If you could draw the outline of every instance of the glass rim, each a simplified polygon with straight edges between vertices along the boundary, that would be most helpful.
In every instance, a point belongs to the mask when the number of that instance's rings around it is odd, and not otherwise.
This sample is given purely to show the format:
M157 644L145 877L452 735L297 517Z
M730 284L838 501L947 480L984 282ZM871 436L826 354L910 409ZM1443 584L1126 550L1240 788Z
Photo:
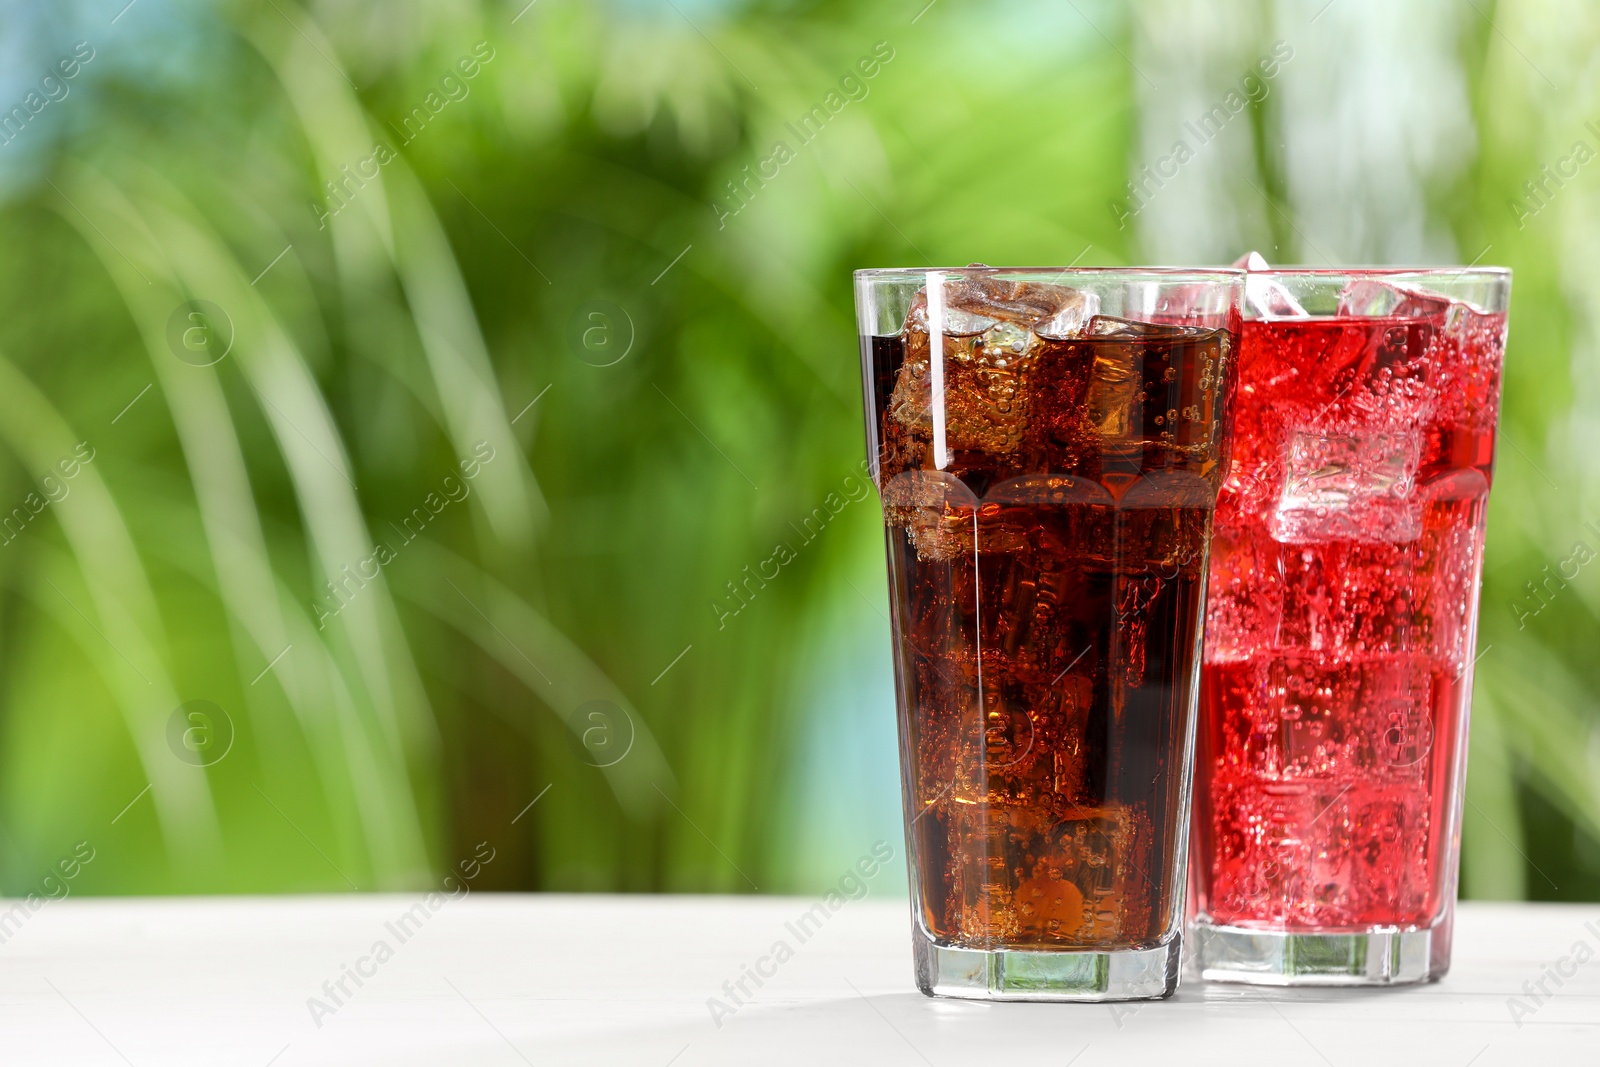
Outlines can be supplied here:
M1111 276L1120 275L1170 279L1189 279L1228 282L1245 277L1248 272L1242 269L1227 267L1122 266L1027 266L999 267L986 265L982 266L909 268L866 268L852 271L855 280L879 280L888 281L921 279L932 273L973 276L1021 274L1056 274L1063 277L1078 276Z
M1511 277L1512 268L1497 266L1397 266L1389 265L1375 266L1321 267L1288 265L1261 269L1251 269L1243 273L1253 276L1345 277L1372 277L1421 275L1480 276L1486 278Z
M908 280L925 276L930 273L975 275L1055 273L1061 275L1114 275L1119 274L1168 278L1190 277L1225 281L1236 277L1253 275L1262 276L1285 275L1313 277L1433 275L1511 277L1512 268L1499 266L1425 266L1361 265L1342 267L1287 265L1256 269L1224 267L1132 266L980 266L909 268L862 268L852 272L854 278L860 280Z

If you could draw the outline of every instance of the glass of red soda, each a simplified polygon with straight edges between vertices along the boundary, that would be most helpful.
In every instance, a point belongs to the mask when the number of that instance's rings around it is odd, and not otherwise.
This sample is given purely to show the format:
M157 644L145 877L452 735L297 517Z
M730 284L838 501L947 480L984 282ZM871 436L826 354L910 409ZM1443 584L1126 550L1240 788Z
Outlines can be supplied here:
M1234 415L1232 462L1218 500L1210 561L1191 872L1191 957L1205 979L1270 984L1379 985L1436 979L1448 969L1487 495L1491 485L1510 279L1505 269L1263 270L1248 273Z

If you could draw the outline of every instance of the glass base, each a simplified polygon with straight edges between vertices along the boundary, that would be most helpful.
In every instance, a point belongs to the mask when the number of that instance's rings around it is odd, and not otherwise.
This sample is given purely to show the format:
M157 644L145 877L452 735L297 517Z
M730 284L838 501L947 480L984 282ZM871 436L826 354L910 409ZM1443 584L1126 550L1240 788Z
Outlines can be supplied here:
M1146 950L1103 951L983 950L943 947L931 941L923 930L914 931L916 980L923 994L970 999L1099 1002L1169 998L1178 986L1181 936L1175 933L1168 943Z
M1195 923L1191 928L1191 965L1202 980L1285 986L1384 986L1437 980L1447 971L1449 962L1449 923L1443 920L1432 928L1319 934L1281 932Z

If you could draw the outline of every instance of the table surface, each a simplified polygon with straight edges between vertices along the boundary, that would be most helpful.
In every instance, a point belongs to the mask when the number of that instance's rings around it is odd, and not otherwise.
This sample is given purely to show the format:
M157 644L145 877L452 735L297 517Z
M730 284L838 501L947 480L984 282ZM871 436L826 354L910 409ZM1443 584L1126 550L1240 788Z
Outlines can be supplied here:
M1453 973L1437 984L1383 991L1275 990L1186 982L1170 1001L1106 1005L994 1004L924 998L912 986L908 910L903 899L850 900L803 944L786 927L816 902L800 898L508 895L480 893L457 899L390 896L243 898L71 899L0 915L0 1063L289 1067L308 1064L456 1065L638 1064L647 1067L808 1063L954 1065L1002 1062L1057 1067L1160 1062L1182 1064L1474 1065L1600 1062L1600 949L1600 905L1464 905L1459 912ZM793 949L758 990L737 1006L724 990L782 940ZM713 996L733 1009L713 1018Z

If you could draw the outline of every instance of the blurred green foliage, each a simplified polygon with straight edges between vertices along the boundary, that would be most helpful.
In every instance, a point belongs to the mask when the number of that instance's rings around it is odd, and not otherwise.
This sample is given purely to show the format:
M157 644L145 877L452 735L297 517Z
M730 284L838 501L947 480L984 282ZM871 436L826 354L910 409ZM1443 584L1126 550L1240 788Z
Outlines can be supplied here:
M849 270L866 264L1140 262L1157 243L1107 210L1141 160L1152 111L1151 40L1173 5L958 4L441 2L142 2L111 19L98 5L32 5L9 33L15 100L79 39L96 55L0 152L0 509L22 506L29 520L0 549L0 887L24 893L79 839L97 847L78 892L188 892L420 887L487 838L502 856L484 875L492 888L789 891L824 885L878 836L899 840L880 527L872 496L805 528L861 461L862 431ZM1599 567L1585 570L1527 621L1512 606L1597 518L1600 382L1590 288L1599 205L1587 170L1533 217L1505 204L1600 113L1587 58L1600 34L1592 13L1500 4L1497 33L1463 4L1450 56L1469 88L1475 147L1426 193L1427 221L1462 253L1516 268L1501 462L1492 503L1465 839L1465 890L1481 896L1600 897ZM1245 171L1226 190L1269 255L1312 261L1278 131L1296 118L1280 94L1250 108ZM1236 18L1247 60L1286 32L1265 4ZM775 580L742 584L781 542L795 551ZM67 480L58 465L83 441L94 455ZM193 700L212 701L225 721L183 718ZM232 724L227 750L184 747ZM225 317L188 317L205 300Z

